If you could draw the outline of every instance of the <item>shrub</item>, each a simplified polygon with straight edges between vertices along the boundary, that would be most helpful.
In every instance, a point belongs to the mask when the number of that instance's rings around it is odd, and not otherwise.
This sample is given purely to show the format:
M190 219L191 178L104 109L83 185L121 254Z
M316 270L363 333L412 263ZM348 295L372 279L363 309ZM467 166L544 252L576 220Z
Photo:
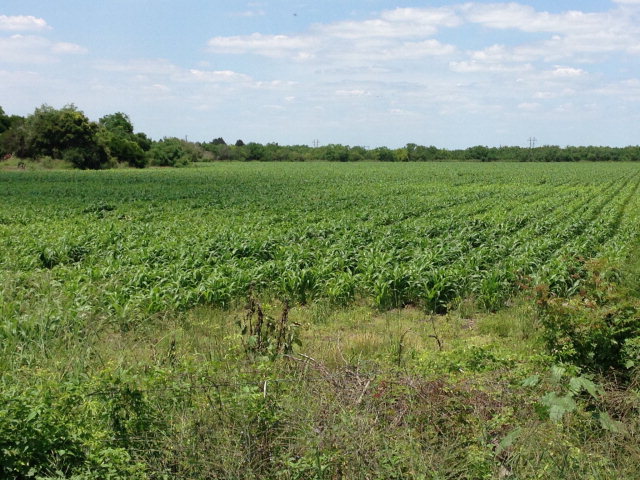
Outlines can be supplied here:
M640 365L640 301L626 295L612 282L607 279L608 270L600 265L592 264L590 281L580 294L568 299L559 298L549 294L548 288L539 287L537 291L537 306L544 330L543 335L550 350L559 360L573 363L580 367L593 371L622 370Z
M87 400L74 386L66 384L59 389L51 385L44 385L40 388L23 389L5 386L0 392L0 478L11 478L16 479L39 478L116 479L124 478L141 480L146 478L143 466L134 462L126 449L109 446L104 440L108 437L101 425L95 425L82 406Z

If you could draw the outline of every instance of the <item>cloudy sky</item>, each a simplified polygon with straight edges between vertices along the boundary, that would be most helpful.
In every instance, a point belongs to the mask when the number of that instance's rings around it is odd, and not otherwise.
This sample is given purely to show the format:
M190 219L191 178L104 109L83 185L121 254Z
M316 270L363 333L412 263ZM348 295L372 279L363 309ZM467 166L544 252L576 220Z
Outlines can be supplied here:
M25 115L44 103L57 107L73 102L92 119L118 111L128 113L136 128L156 138L176 136L205 141L221 136L226 139L286 144L339 143L353 145L398 147L410 142L447 148L477 145L528 145L527 138L535 136L540 144L571 145L640 145L640 0L589 0L497 2L458 2L399 0L266 0L262 1L174 0L2 0L0 7L0 104L7 113Z

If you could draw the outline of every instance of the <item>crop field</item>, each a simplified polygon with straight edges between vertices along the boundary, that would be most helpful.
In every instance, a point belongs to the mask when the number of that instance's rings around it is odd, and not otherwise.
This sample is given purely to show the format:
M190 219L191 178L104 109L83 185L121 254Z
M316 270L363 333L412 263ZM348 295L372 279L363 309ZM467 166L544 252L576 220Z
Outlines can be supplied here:
M320 297L345 304L364 297L383 310L413 304L431 311L444 311L460 298L473 297L486 309L498 309L520 285L550 284L552 290L564 295L579 289L581 260L620 250L638 233L640 172L634 164L527 165L518 164L344 165L318 164L261 165L221 164L208 168L143 172L67 172L1 175L0 237L3 251L1 262L4 317L19 322L23 296L33 297L25 284L44 277L77 301L79 307L101 312L121 321L171 309L186 309L202 304L226 307L253 292L305 304Z
M5 408L0 402L0 433L23 446L0 439L5 476L62 478L74 472L97 478L307 478L348 478L349 459L364 453L340 443L340 432L315 425L327 418L346 429L389 440L383 433L400 427L417 430L418 416L406 414L420 402L406 392L447 391L452 403L472 417L480 414L466 409L470 398L486 398L486 408L505 421L490 435L507 435L517 413L505 413L505 400L492 401L482 382L435 386L395 379L394 401L383 403L386 382L340 373L341 384L326 372L343 361L361 374L367 352L386 358L377 371L410 364L424 374L427 364L451 372L485 371L486 365L514 370L518 383L535 371L531 364L518 371L516 356L487 347L486 331L471 354L464 344L475 322L437 327L434 317L453 318L452 313L469 304L480 317L514 307L520 294L543 284L550 295L569 299L588 287L590 258L625 259L638 244L640 232L640 166L629 163L527 164L435 163L412 164L356 163L219 163L181 169L0 172L0 368ZM385 474L360 478L499 478L505 478L525 454L512 456L510 465L486 437L485 424L459 430L449 453L441 451L439 424L455 417L435 417L433 439L426 430L400 444L380 443L367 446L378 456L372 469ZM277 317L282 305L300 325L319 320L316 332L307 335L304 375L290 364L277 367L265 360L247 360L233 322L247 315L242 309L250 296ZM310 389L319 381L305 377L312 366L331 380L326 388L336 390L312 420L286 416L322 397ZM351 338L351 358L341 350L330 358L319 342L342 331L341 318L353 328L370 321L374 323ZM579 460L565 468L553 463L549 475L576 470L559 478L586 478ZM238 389L220 393L220 382L204 392L202 378L213 376L237 383ZM370 420L350 424L331 402L347 405ZM296 378L304 388L266 387L269 376ZM209 418L184 413L214 405L226 414ZM197 454L194 441L216 450L217 465ZM432 462L433 476L420 476L416 458ZM539 436L553 438L552 423L537 425ZM413 452L411 460L388 452L387 447ZM601 471L610 473L607 454L599 451ZM575 453L567 436L556 445ZM529 438L523 447L534 453L539 446ZM530 341L525 326L515 343ZM511 379L488 388L506 390ZM539 478L535 469L517 478ZM375 336L376 325L392 329ZM403 406L401 418L387 413ZM412 325L429 315L433 323ZM445 474L445 463L460 467ZM310 442L309 431L322 440ZM548 359L533 362L546 368ZM410 339L418 329L422 340Z

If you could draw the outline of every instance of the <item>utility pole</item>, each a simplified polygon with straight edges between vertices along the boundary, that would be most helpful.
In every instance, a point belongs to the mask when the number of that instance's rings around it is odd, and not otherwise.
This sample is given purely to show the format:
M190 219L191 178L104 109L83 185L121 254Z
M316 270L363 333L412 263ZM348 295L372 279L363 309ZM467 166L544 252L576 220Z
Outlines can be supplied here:
M529 147L530 149L535 148L535 143L537 142L537 138L533 137L530 137L529 140Z
M315 139L314 141L313 139L313 147L315 148L319 147L319 140Z

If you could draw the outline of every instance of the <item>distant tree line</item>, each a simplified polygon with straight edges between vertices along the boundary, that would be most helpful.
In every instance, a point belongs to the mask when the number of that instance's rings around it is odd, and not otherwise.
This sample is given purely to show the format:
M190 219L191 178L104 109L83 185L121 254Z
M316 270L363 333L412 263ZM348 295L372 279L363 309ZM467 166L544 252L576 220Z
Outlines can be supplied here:
M120 164L141 168L148 166L182 166L195 162L218 161L318 161L343 162L373 161L388 162L430 162L453 161L498 162L512 161L523 162L629 161L640 161L640 146L631 146L622 148L589 146L577 147L542 146L537 148L476 146L465 149L450 150L410 143L403 147L395 149L384 147L369 149L360 146L330 145L315 147L304 145L282 146L276 143L263 144L238 140L230 145L221 137L208 142L192 142L172 137L154 141L144 133L135 131L130 119L126 114L119 112L107 115L94 122L74 105L70 104L58 109L44 104L28 116L7 115L0 106L0 159L13 156L34 159L50 158L63 160L80 169L98 169L114 167Z
M495 162L565 162L588 161L640 161L640 146L633 146L621 148L588 146L580 147L541 146L536 148L475 146L466 149L450 150L410 143L403 147L395 149L384 147L369 149L359 146L347 146L335 144L316 147L310 147L305 145L281 146L276 143L271 143L264 145L257 143L238 143L231 145L226 144L223 139L219 138L212 141L197 144L204 150L210 153L215 161L321 161L344 162L372 161L391 162L433 162L456 161Z

